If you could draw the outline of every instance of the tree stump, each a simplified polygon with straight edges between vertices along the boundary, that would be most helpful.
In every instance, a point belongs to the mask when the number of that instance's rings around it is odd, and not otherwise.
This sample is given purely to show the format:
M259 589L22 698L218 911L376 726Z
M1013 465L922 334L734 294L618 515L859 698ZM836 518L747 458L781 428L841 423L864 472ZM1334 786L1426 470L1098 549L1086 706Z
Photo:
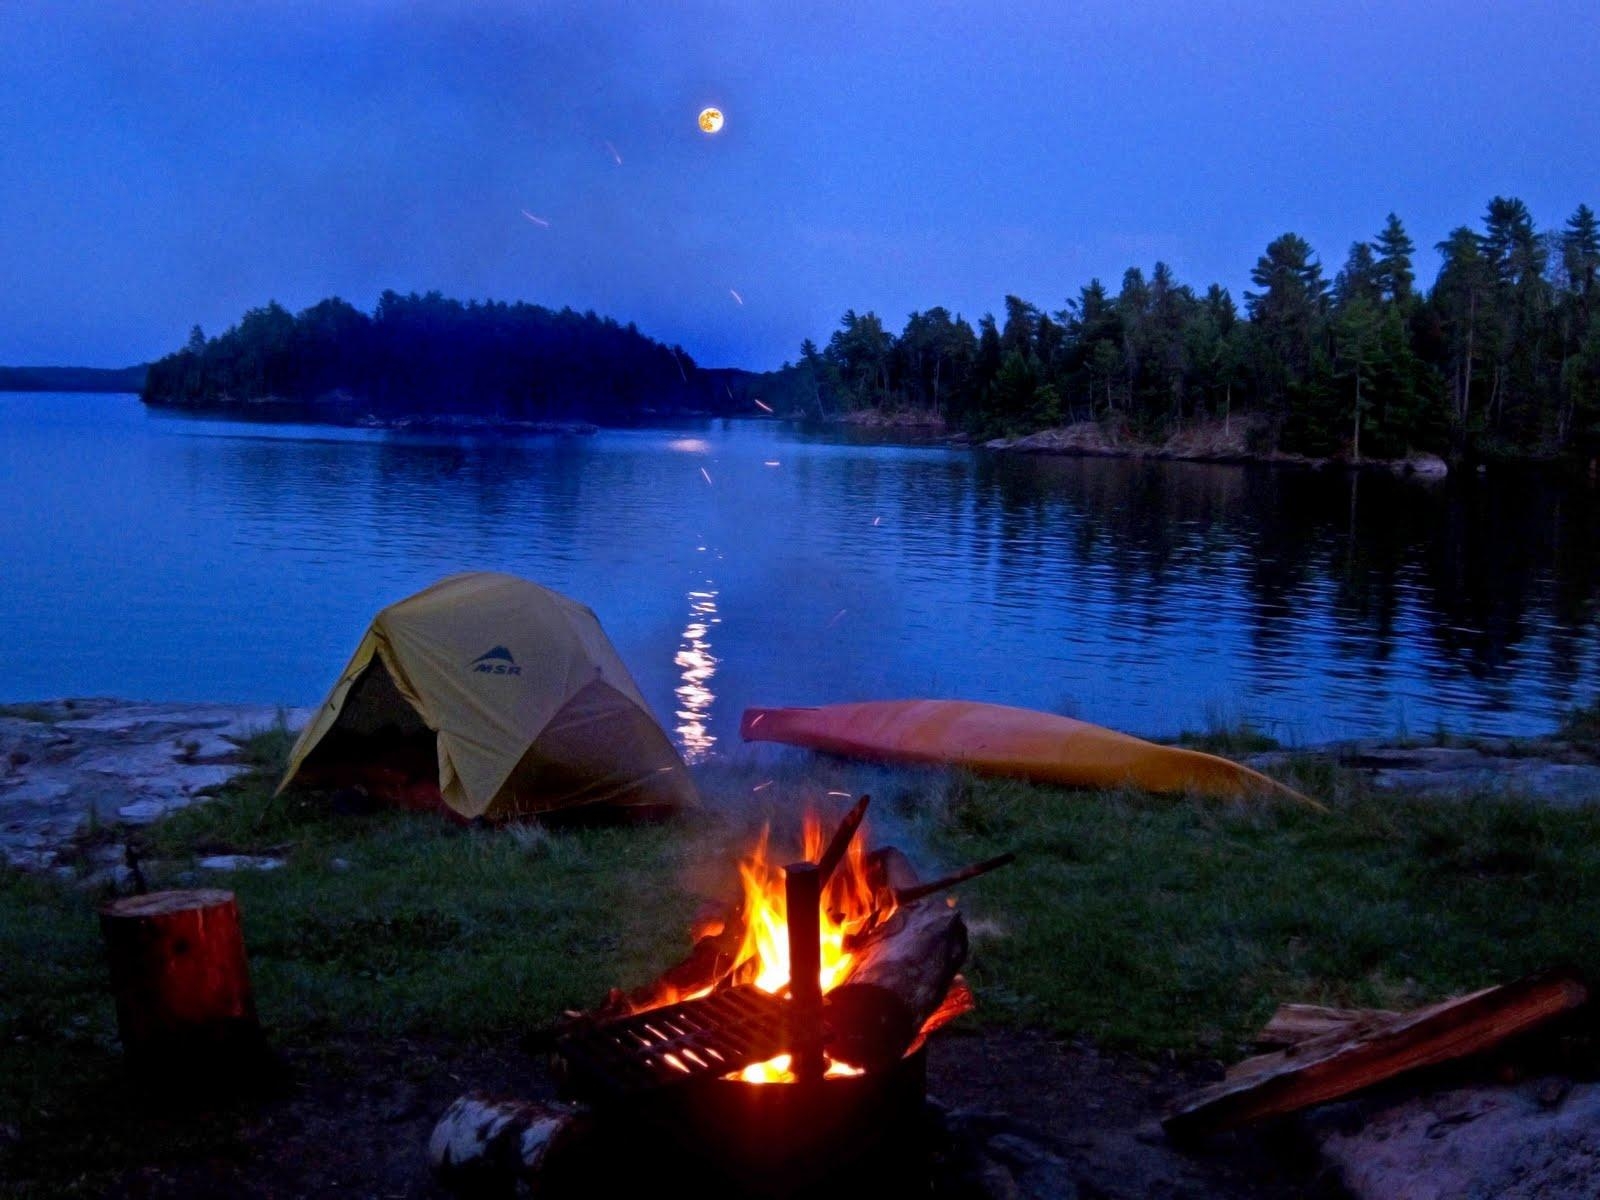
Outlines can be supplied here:
M120 1035L128 1063L157 1081L201 1076L237 1079L258 1074L269 1062L253 1001L237 905L233 892L211 889L160 892L114 900L100 910L101 929L108 951Z

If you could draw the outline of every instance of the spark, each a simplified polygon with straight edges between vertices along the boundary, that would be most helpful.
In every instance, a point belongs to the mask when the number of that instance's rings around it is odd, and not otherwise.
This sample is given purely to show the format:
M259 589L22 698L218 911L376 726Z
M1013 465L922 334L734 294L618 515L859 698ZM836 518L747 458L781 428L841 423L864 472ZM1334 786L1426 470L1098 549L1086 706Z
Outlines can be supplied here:
M687 383L687 378L683 366L681 356L676 347L672 347L672 352L677 363L683 382Z
M846 615L847 609L840 609L827 624L830 628Z
M765 460L764 465L768 467L780 467L782 463L778 460Z
M758 398L753 398L754 404L767 413L773 414L775 410L770 406Z
M520 213L531 222L540 226L548 228L551 223L546 219L538 216L523 208Z
M881 523L881 516L875 516L871 524L875 527L879 526Z
M849 798L851 797L851 793L847 791L833 790L829 790L825 794L830 797L838 797Z
M755 716L751 722L752 728L761 722L765 717L766 713L760 713Z
M744 301L741 295L737 290L730 288L729 290L730 294L740 306L744 306Z
M699 469L707 484L712 485L713 481L707 470L702 465Z
M614 159L616 164L620 166L623 162L622 157L612 142L605 140L604 145Z
M751 792L759 792L773 785L773 780L769 779L753 787Z

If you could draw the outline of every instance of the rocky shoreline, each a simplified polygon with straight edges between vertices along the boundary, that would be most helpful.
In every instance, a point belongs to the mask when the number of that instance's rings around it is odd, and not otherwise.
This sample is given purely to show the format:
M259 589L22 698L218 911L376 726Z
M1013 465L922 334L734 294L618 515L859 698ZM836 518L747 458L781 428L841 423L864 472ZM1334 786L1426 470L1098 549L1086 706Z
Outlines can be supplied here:
M1218 463L1252 463L1308 467L1316 469L1333 467L1364 470L1379 470L1426 479L1442 478L1449 473L1449 465L1436 454L1418 453L1399 459L1359 459L1318 458L1275 451L1252 451L1243 421L1236 425L1208 424L1182 429L1160 444L1129 439L1094 422L1080 422L1016 437L991 439L983 444L985 449L1013 453L1090 457L1127 458Z
M0 863L24 870L55 869L87 828L143 825L202 800L251 767L240 748L252 735L281 726L295 730L309 718L310 710L253 705L151 703L97 698L0 705ZM1436 799L1482 795L1514 797L1550 807L1572 808L1600 803L1600 764L1589 751L1554 737L1528 740L1482 739L1415 745L1365 740L1254 754L1241 760L1258 769L1272 770L1308 756L1363 775L1375 789Z
M83 832L94 826L145 825L206 798L251 766L241 753L242 742L281 723L295 729L309 718L310 710L244 705L142 703L96 697L0 706L0 864L27 870L50 870Z

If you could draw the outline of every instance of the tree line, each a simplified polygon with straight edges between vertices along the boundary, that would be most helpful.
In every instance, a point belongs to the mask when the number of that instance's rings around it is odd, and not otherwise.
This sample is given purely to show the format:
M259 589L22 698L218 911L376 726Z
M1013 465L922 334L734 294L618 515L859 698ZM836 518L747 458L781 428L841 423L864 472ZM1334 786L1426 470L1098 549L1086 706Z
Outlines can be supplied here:
M559 311L525 303L463 302L434 293L403 295L385 290L371 315L338 298L326 299L294 315L275 302L249 311L224 334L208 338L197 325L183 348L151 364L141 394L147 404L195 408L260 406L265 402L316 410L339 410L382 417L461 414L505 420L566 420L626 421L653 411L715 410L724 392L713 372L700 371L686 351L651 339L629 324L566 308Z
M1307 240L1291 232L1274 239L1255 263L1242 312L1228 290L1215 284L1198 293L1161 262L1148 274L1129 268L1115 294L1095 278L1055 312L1007 295L1001 318L986 313L975 326L942 306L911 314L898 337L873 313L848 311L823 348L806 339L798 360L776 373L767 392L783 411L827 414L862 408L933 410L951 425L988 437L1092 420L1149 440L1201 421L1238 422L1251 450L1277 449L1314 455L1392 457L1418 451L1481 456L1600 452L1600 222L1585 204L1559 229L1539 230L1523 201L1497 196L1487 206L1481 229L1459 226L1437 245L1443 263L1430 289L1417 285L1414 241L1393 213L1371 240L1355 242L1331 281Z

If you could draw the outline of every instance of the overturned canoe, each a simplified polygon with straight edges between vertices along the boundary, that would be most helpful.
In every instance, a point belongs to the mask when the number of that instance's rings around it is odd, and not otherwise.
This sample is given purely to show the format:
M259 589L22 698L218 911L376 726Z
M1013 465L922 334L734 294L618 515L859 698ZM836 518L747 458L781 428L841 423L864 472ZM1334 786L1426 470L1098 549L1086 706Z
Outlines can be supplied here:
M918 700L851 703L811 708L745 709L740 730L744 740L781 742L843 756L889 762L961 766L980 774L1007 776L1073 787L1106 788L1129 786L1153 792L1192 792L1222 797L1278 794L1322 807L1263 774L1214 755L1154 743L1085 722L1038 711L971 701Z

